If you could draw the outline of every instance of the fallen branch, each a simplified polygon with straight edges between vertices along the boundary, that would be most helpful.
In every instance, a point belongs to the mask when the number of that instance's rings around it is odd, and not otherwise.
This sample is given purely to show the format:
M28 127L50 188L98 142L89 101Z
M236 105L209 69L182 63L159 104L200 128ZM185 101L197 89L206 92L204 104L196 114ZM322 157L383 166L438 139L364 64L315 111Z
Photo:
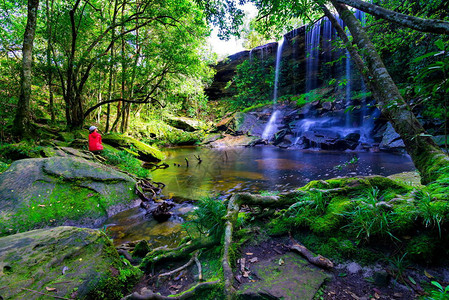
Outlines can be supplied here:
M334 266L333 262L326 258L320 255L315 256L313 253L304 246L301 245L294 240L290 234L290 238L294 245L290 246L286 246L289 248L299 253L311 263L319 267L326 269L330 269L334 267Z
M157 294L150 290L146 288L142 289L140 294L136 292L121 299L124 300L181 300L185 299L194 298L196 293L202 290L212 288L219 284L219 280L214 281L206 282L198 284L192 288L178 295L163 296L159 294Z
M198 250L187 263L180 267L174 270L164 273L160 274L158 277L170 276L190 266L194 262L197 257L198 253Z
M200 282L203 281L202 270L202 266L197 256L194 257L198 270L198 279Z

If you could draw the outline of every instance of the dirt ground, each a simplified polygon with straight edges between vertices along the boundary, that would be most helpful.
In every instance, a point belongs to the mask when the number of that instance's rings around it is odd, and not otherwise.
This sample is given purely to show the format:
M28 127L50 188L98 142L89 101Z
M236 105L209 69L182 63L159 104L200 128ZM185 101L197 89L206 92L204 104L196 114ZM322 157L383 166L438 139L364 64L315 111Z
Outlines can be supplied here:
M444 285L449 277L449 267L443 266L426 267L420 266L409 267L404 272L402 278L405 278L406 283L397 281L385 263L378 263L374 265L362 266L354 262L349 261L341 264L336 264L333 269L327 271L330 275L330 279L321 287L314 299L335 300L361 300L414 299L421 295L424 290L419 283L430 284L431 280L438 279ZM240 254L235 263L235 279L234 286L237 290L241 284L259 280L257 275L251 272L253 266L260 261L280 257L290 251L288 245L291 243L289 239L285 238L274 238L255 245L246 245L241 249ZM199 280L195 277L197 273L195 264L170 276L159 277L159 274L172 270L187 262L179 262L154 270L151 274L147 274L133 291L139 291L143 286L163 295L170 295L179 293L189 288ZM241 261L244 257L244 269L241 268ZM417 283L412 285L411 281Z

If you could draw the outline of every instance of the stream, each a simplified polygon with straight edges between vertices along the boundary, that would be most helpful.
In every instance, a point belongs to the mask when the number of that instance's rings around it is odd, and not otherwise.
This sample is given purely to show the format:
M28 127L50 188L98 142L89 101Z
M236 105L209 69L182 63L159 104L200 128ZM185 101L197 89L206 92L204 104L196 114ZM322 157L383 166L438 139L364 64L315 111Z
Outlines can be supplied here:
M163 191L163 198L172 198L180 200L188 199L192 200L207 196L215 196L222 199L233 192L245 192L258 193L262 191L273 191L284 192L304 185L312 180L321 179L328 179L340 176L390 175L397 173L416 170L409 156L405 155L381 152L355 152L317 151L290 149L282 149L270 146L247 148L222 148L182 147L165 149L166 161L170 168L157 170L152 173L153 180L167 184ZM145 216L145 211L137 207L122 212L112 217L105 222L109 234L117 245L135 240L146 239L155 247L166 245L173 248L182 237L181 228L183 220L182 216L193 208L192 204L187 202L177 206L173 211L173 216L165 223L158 223L150 217ZM198 162L197 157L201 158L201 163ZM189 164L188 168L186 158Z

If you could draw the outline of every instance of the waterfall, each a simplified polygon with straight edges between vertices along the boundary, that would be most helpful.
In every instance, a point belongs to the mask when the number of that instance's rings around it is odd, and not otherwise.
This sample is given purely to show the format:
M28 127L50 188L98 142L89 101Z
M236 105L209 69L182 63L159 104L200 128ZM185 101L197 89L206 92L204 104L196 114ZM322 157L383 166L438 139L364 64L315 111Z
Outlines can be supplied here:
M315 23L311 29L307 30L306 37L306 92L309 92L317 87L317 76L319 65L319 51L320 41L321 23L321 19Z
M282 51L285 39L285 37L283 37L283 38L278 44L276 57L275 68L275 76L274 85L273 102L275 105L278 96L278 92L279 76L281 68Z
M279 115L281 111L275 110L276 100L277 102L278 92L279 78L281 69L282 51L285 40L285 36L278 44L276 56L275 67L274 89L273 96L273 112L262 134L262 138L265 140L269 140L274 133L276 132L277 128L276 122Z
M280 112L281 111L277 110L275 111L274 111L269 120L262 134L262 139L267 140L269 140L272 135L276 132L277 128L276 122Z

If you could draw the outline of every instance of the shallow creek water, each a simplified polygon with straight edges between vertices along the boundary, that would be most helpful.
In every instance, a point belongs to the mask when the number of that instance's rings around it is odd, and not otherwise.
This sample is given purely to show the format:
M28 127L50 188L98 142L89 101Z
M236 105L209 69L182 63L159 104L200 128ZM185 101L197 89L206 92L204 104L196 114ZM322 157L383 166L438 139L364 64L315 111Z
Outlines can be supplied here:
M332 178L340 176L379 175L386 176L415 169L409 156L390 153L311 151L292 149L283 149L267 146L248 148L214 148L192 147L171 148L164 151L167 157L166 162L170 168L157 170L152 173L153 180L166 184L163 193L164 198L178 197L188 199L197 199L203 196L217 196L221 198L234 192L287 191L302 186L311 180ZM166 245L170 247L175 245L181 237L180 230L184 214L192 209L192 204L185 203L180 205L173 211L174 215L168 222L159 224L150 217L146 216L144 211L137 207L118 214L109 219L106 223L107 229L114 240L115 244L142 239L149 240L155 247ZM198 163L197 157L201 158L202 162ZM186 157L189 163L187 168ZM347 163L352 160L356 162Z

